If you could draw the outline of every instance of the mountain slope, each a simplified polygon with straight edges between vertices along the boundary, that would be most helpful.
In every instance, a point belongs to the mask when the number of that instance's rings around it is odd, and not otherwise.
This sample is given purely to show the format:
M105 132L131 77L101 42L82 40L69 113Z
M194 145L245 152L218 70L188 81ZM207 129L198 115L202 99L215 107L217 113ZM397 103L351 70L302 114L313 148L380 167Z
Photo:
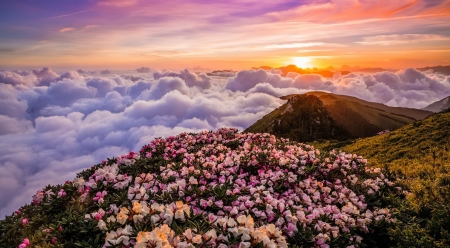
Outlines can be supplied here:
M320 99L316 95L297 95L290 97L287 103L267 115L247 129L246 132L268 132L282 137L286 137L295 140L310 141L310 140L331 138L338 139L344 139L348 134L348 132L341 128L332 118Z
M396 108L377 103L367 102L358 98L322 92L310 92L303 95L289 95L281 98L289 101L288 102L272 112L265 116L247 129L246 132L267 132L300 141L310 141L318 139L335 139L342 140L352 138L358 138L371 136L383 130L393 130L399 128L416 120L425 118L432 113L428 111L405 108ZM326 120L326 123L321 124L321 120ZM312 112L322 111L319 113ZM321 119L317 116L322 116Z
M439 112L446 109L450 108L450 96L447 97L441 100L435 102L431 104L424 108L424 110L426 110L434 112Z
M354 97L350 96L333 94L329 93L316 91L317 92L309 92L306 94L313 94L319 97L324 103L326 105L336 104L338 100L354 102L358 104L366 106L375 109L382 110L382 111L398 115L412 118L416 120L424 119L433 113L429 111L411 108L397 107L392 107L379 103L374 102L370 102Z

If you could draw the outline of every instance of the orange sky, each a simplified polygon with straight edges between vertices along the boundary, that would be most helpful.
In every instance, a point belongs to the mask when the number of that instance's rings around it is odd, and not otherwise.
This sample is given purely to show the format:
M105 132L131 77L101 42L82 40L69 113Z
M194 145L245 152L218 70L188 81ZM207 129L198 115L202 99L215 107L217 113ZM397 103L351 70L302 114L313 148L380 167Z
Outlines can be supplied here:
M17 69L48 66L58 69L133 69L144 66L160 69L178 69L197 66L213 69L241 69L264 65L277 66L296 64L301 67L320 67L348 65L352 66L393 68L418 67L450 64L450 0L409 0L387 1L383 0L277 1L215 1L197 0L193 1L171 0L167 1L117 0L92 1L88 0L67 0L62 4L57 0L21 2L5 0L0 11L0 69Z

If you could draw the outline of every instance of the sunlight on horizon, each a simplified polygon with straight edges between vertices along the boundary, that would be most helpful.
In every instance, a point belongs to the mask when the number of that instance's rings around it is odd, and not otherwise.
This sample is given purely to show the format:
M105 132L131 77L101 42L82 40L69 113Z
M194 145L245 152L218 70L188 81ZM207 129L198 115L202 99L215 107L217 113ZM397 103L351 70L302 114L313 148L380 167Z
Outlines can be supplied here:
M312 62L311 58L307 57L293 57L292 59L292 63L298 67L303 68L301 69L312 68L314 67Z

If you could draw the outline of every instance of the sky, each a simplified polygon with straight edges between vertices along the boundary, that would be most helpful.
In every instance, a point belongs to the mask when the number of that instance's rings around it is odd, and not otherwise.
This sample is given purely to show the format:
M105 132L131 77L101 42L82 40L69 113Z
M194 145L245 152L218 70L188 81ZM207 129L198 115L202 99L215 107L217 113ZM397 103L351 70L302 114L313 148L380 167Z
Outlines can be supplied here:
M234 127L243 130L284 103L279 96L318 90L351 96L396 107L423 108L450 95L450 76L428 70L420 71L414 68L450 64L450 0L401 0L393 1L373 0L261 1L247 0L208 1L202 0L98 0L1 0L0 5L0 219L32 200L33 195L48 184L60 184L74 179L77 173L106 159L138 150L154 138L226 127ZM342 65L385 68L369 73L353 72L346 75L339 72L327 78L317 74L284 73L276 69L250 69L261 66L282 67L291 64L304 68L335 66L337 71Z
M182 69L188 67L241 70L264 65L275 67L293 64L303 67L322 67L348 65L352 66L393 68L420 67L450 64L450 0L444 0L283 0L279 1L257 0L228 0L224 1L188 0L43 0L2 0L0 11L0 69L29 69L48 66L55 69L133 69L143 66L159 69Z

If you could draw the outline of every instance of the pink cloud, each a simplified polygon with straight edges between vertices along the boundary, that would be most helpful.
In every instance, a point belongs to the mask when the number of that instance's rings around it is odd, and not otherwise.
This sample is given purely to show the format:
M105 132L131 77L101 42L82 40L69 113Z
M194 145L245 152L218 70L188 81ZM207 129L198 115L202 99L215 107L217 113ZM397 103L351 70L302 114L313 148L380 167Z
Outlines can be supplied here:
M108 6L121 7L132 6L138 3L140 1L138 0L105 0L100 2L99 1L99 5Z
M324 3L314 3L283 11L270 13L266 16L281 20L298 20L323 23L326 22L341 22L366 19L383 18L381 19L401 16L424 15L433 15L448 14L450 10L449 1L434 2L434 6L427 1L423 0L374 1L345 0L331 0L330 2Z
M69 27L67 28L63 28L58 31L62 33L71 31L75 30L75 28Z

